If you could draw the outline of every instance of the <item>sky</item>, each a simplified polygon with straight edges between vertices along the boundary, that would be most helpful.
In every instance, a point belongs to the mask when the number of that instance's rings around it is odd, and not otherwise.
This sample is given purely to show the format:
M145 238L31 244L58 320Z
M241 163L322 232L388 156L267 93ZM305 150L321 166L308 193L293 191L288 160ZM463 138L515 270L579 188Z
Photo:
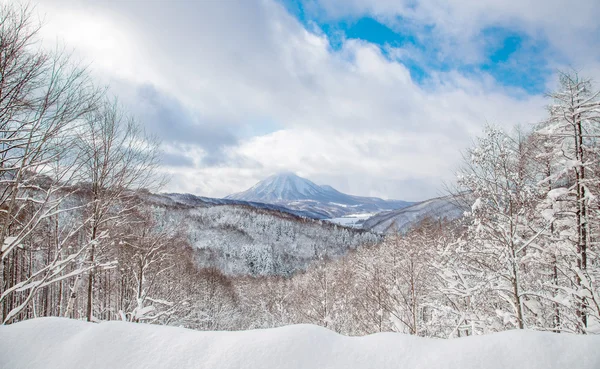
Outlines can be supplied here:
M596 0L267 0L178 1L33 0L44 23L41 35L46 45L64 45L86 64L100 84L109 84L109 90L154 135L162 139L162 169L172 180L162 191L218 197L242 191L276 172L289 171L350 194L417 201L443 194L443 183L452 181L462 153L488 123L509 129L516 125L528 126L545 118L546 93L556 88L557 70L575 70L600 82L600 2Z

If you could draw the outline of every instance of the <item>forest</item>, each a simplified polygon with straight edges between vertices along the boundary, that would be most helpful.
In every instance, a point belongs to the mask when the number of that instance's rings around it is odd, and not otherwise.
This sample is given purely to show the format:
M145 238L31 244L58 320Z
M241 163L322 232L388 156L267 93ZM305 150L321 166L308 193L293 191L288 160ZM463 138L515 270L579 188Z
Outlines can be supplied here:
M429 218L404 233L379 235L269 211L237 206L196 207L171 201L157 194L167 179L160 173L160 141L145 133L143 126L107 89L94 83L88 67L74 59L63 47L50 51L41 46L40 27L32 7L0 4L0 317L4 325L38 317L55 316L98 322L112 320L179 326L202 330L238 330L304 323L317 324L348 336L390 331L428 337L451 338L515 329L527 329L584 334L600 333L600 201L600 89L578 71L562 71L555 90L547 95L548 112L546 120L506 131L490 124L464 153L463 162L447 192L465 211L460 219Z

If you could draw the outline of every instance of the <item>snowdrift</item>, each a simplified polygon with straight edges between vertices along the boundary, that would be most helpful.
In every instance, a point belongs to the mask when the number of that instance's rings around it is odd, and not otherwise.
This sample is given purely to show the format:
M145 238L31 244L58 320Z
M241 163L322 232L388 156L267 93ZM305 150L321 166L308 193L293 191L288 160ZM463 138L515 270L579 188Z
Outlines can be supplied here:
M362 337L345 337L318 326L300 325L272 329L237 332L200 332L179 328L119 322L108 322L97 324L59 318L42 318L0 327L0 367L14 369L147 368L173 369L196 368L260 368L264 369L321 368L341 369L356 368L418 368L503 369L507 368L532 369L567 368L600 369L600 336L580 336L527 331L512 331L483 336L446 340L427 339L391 333L385 333Z

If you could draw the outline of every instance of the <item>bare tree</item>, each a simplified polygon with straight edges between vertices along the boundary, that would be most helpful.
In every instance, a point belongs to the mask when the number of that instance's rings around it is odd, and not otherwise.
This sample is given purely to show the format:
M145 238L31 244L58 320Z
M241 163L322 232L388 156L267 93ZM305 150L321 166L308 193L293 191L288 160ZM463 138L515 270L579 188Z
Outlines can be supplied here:
M0 287L3 321L8 322L25 307L39 287L57 280L48 267L36 272L30 270L26 276L15 277L17 258L26 241L30 240L36 230L49 218L71 210L61 205L72 193L65 187L75 170L76 164L69 160L69 151L72 147L73 137L69 132L77 127L82 116L94 110L101 92L94 88L85 69L72 62L72 58L61 49L49 53L40 48L38 36L39 24L35 21L31 7L2 4L0 8L0 257L2 261L2 282ZM24 301L16 306L8 295L25 289L29 292ZM61 259L64 255L58 252L51 265L56 266L74 258Z
M128 226L129 230L116 246L123 249L125 257L122 261L122 269L131 274L134 283L131 287L134 291L135 304L133 310L121 313L126 320L135 322L159 320L162 316L172 314L177 305L176 301L168 301L164 299L166 294L157 297L166 283L161 278L175 266L174 252L178 250L176 246L177 230L172 226L161 226L153 218L151 214L136 212L135 217L131 217Z
M78 136L78 142L82 164L83 181L89 192L87 208L91 221L88 230L88 238L92 244L89 255L89 264L96 263L96 253L99 249L101 232L109 224L116 224L123 220L128 212L137 206L138 202L135 190L154 186L158 183L155 169L158 165L158 142L145 134L140 125L133 119L123 113L116 102L105 101L100 109L93 111L86 115L84 126ZM87 294L87 319L91 322L93 315L93 293L94 269L88 273Z

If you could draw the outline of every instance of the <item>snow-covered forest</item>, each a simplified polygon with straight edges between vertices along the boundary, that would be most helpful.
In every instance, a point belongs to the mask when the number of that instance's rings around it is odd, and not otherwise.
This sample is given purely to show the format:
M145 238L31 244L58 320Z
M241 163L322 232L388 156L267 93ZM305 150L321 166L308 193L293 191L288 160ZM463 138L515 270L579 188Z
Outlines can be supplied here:
M241 330L310 322L350 336L390 331L428 337L460 337L514 329L530 329L583 334L600 333L600 203L600 88L577 72L562 72L556 90L549 95L547 120L506 132L490 125L464 154L464 161L448 194L465 212L460 219L426 219L405 233L380 235L264 209L240 205L194 206L157 193L165 180L158 171L160 146L112 95L94 84L87 69L61 48L49 52L40 46L40 28L32 8L1 4L0 9L0 316L3 324L50 316L96 321L118 320L178 326L203 330Z

